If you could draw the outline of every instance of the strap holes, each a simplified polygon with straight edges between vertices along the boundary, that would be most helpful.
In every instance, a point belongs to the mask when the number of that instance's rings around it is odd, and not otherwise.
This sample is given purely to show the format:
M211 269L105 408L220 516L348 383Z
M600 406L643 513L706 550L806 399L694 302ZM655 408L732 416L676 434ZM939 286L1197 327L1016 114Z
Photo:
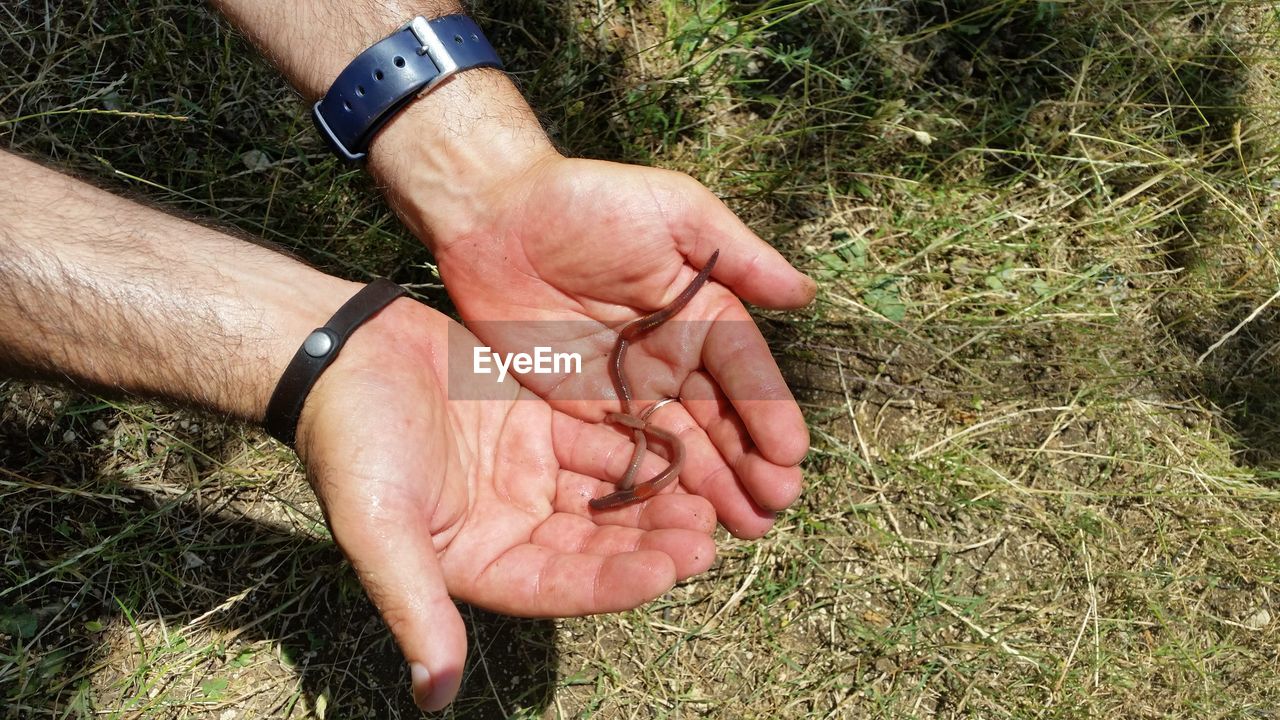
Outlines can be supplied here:
M460 35L455 35L454 38L454 42L457 44L461 45L464 41L463 37Z
M470 36L473 41L479 42L479 38L477 34L473 33Z
M384 72L380 69L376 69L373 75L376 81L381 81L384 77Z
M395 66L398 68L402 68L405 66L406 62L404 58L400 56L396 56L393 61Z
M355 89L356 95L361 97L365 95L365 90L363 86L357 86Z
M349 112L353 109L349 101L344 100L343 103L344 110Z

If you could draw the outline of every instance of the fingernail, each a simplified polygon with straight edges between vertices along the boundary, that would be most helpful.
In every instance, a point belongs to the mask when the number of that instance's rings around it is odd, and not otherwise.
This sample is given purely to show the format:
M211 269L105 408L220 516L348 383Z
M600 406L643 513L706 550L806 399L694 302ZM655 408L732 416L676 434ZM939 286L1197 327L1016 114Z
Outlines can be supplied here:
M415 702L420 709L428 710L427 703L431 689L431 675L425 666L420 663L411 663L410 668L412 690Z

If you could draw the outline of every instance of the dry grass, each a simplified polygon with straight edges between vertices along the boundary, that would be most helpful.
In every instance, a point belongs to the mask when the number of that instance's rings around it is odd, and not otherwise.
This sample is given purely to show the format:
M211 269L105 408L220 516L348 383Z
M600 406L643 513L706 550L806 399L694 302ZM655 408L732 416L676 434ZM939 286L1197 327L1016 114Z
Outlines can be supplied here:
M1271 3L1182 0L1039 2L960 0L604 3L486 3L479 8L556 138L572 153L665 165L699 176L820 282L820 301L805 313L761 319L811 421L810 490L763 542L724 541L718 566L639 612L551 623L470 614L474 658L454 716L1040 718L1109 717L1271 718L1280 704L1276 583L1280 568L1280 310L1275 240L1280 221L1280 16ZM0 384L0 711L3 718L414 717L395 650L330 542L291 457L256 431L156 405L121 403L13 382ZM285 245L332 271L354 277L385 272L443 303L427 253L402 232L363 178L329 160L281 81L200 5L114 0L46 15L43 3L0 8L0 135L10 147L85 172L109 185Z

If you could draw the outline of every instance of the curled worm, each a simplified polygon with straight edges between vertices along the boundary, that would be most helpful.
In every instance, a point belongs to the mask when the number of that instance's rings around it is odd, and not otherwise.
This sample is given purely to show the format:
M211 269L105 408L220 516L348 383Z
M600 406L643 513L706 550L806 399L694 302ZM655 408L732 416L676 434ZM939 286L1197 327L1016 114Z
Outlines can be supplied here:
M690 284L669 304L658 310L629 322L620 329L618 339L610 358L609 369L621 403L621 412L607 414L605 421L632 428L634 445L633 453L627 469L617 483L618 491L592 500L588 503L592 509L603 510L650 498L677 478L683 466L685 455L683 443L675 435L632 414L632 393L624 369L625 353L631 342L664 323L683 309L708 280L719 254L717 249ZM647 447L646 435L651 435L671 448L671 459L668 467L649 480L636 485L635 478Z

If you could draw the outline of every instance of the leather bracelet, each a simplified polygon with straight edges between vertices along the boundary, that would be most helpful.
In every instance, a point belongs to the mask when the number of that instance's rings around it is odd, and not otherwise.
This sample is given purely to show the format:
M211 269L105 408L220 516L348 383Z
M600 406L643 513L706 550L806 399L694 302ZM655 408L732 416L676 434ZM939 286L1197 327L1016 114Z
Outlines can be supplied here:
M308 335L278 381L268 405L264 421L267 431L278 440L293 448L299 417L308 394L323 372L334 360L352 333L394 300L407 293L404 288L386 279L377 279L366 286L344 303L323 327L318 328Z
M394 33L363 51L340 73L324 97L313 106L313 121L336 155L351 163L363 161L373 137L395 114L424 91L429 91L457 72L480 67L502 68L501 61L477 24L466 15L451 15L428 21L423 16L415 17Z

